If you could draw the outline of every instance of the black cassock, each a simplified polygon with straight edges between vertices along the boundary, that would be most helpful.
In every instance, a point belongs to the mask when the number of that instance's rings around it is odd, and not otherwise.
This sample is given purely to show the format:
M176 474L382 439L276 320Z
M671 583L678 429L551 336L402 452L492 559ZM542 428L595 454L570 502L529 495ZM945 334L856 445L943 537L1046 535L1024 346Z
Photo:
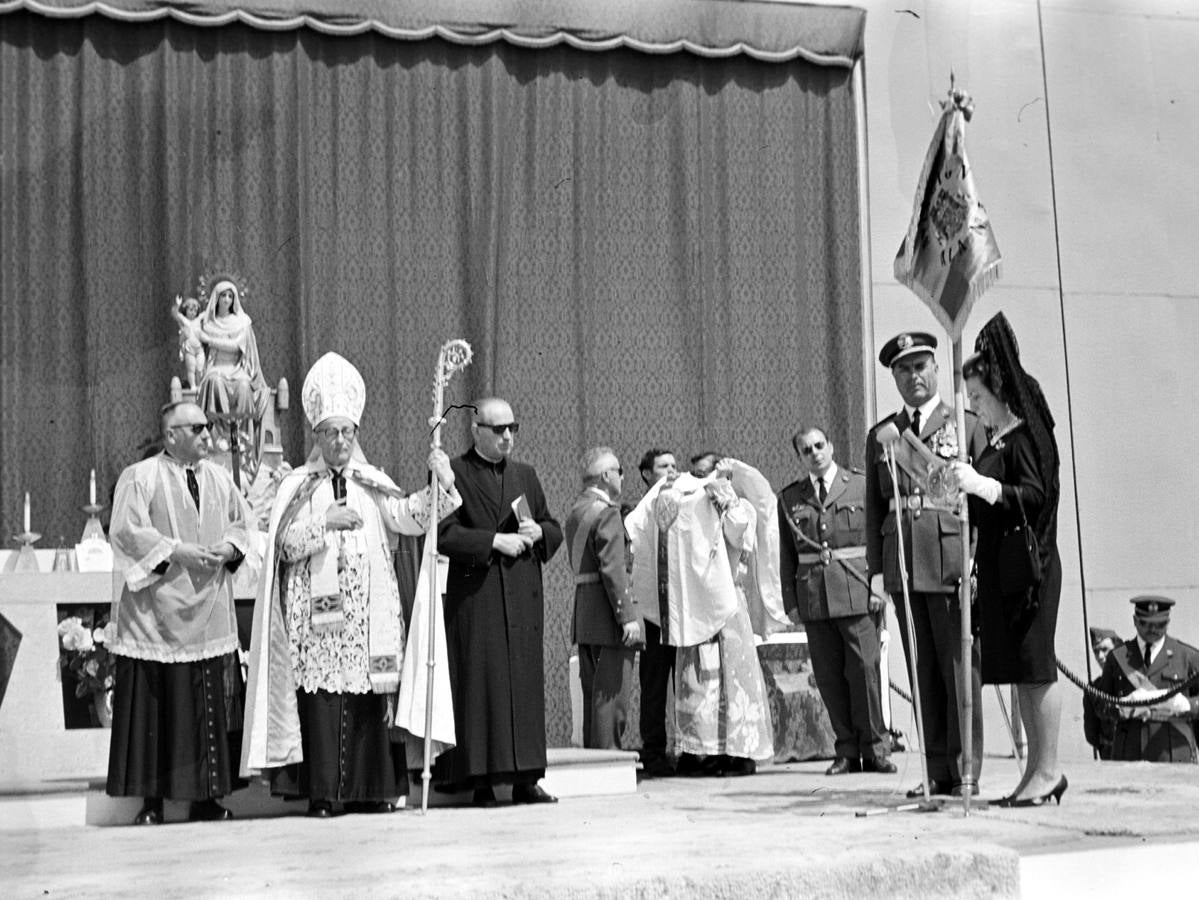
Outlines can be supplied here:
M439 760L438 780L462 788L499 783L533 783L544 774L546 760L543 645L544 604L541 566L554 554L563 540L560 525L550 514L534 468L508 459L493 465L472 450L451 462L463 504L440 523L439 548L450 560L444 608L449 671L454 707L457 746ZM492 550L494 533L518 531L518 520L512 504L523 495L544 536L535 546L516 559Z

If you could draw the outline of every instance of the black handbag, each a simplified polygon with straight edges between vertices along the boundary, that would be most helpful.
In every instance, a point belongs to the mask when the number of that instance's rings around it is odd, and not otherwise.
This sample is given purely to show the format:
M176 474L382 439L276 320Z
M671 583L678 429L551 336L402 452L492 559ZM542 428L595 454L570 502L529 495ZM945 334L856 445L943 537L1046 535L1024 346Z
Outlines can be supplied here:
M998 551L998 578L1001 597L1025 592L1039 585L1042 577L1039 545L1035 534L1029 525L1018 489L1015 495L1020 514L1020 522L1004 530L1001 536Z

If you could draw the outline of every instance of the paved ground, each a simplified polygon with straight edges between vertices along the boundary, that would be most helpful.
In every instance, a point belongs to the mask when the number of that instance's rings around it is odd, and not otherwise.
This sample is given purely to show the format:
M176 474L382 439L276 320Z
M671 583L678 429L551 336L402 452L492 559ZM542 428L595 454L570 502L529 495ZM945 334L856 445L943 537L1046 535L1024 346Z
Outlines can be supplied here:
M937 812L879 812L905 802L901 789L918 781L916 759L905 753L898 776L854 775L826 779L823 763L798 763L764 769L754 778L642 781L636 795L572 798L553 806L433 809L425 817L410 809L388 816L345 816L324 822L292 817L139 828L13 828L34 799L0 798L0 870L5 898L180 897L713 897L928 897L1019 896L1024 871L1024 896L1097 894L1119 872L1135 875L1141 891L1171 884L1195 860L1199 842L1199 767L1098 763L1076 764L1069 772L1070 786L1060 807L1016 810L978 807L966 818L959 803ZM996 759L984 769L984 797L1004 793L1016 781L1014 762ZM1121 861L1135 858L1139 848L1152 848L1164 862L1131 874ZM1050 880L1069 869L1074 889L1063 893Z

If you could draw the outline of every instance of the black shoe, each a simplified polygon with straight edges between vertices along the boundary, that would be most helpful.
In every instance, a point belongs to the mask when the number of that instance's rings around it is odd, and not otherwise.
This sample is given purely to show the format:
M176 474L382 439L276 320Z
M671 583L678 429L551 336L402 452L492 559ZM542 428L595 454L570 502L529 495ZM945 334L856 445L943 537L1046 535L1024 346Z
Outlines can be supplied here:
M309 806L306 815L310 818L317 818L324 819L331 818L333 814L331 802L323 800L310 800Z
M825 773L826 776L833 776L852 773L857 773L863 771L863 767L860 760L841 757L836 757Z
M1009 798L1007 802L999 805L1011 808L1024 808L1046 805L1051 798L1059 805L1062 797L1068 787L1067 777L1063 774L1054 788L1044 795L1019 799L1013 799Z
M213 798L202 802L192 802L190 806L188 820L193 822L198 821L225 821L234 819L233 813L228 809L222 806Z
M163 801L160 798L156 799L146 799L145 803L133 821L132 825L160 825L163 821Z
M721 756L701 756L683 752L679 757L676 769L676 774L683 777L711 777L721 775L723 760Z
M498 803L492 788L489 786L476 789L473 793L472 806L483 808L491 808L496 807Z
M642 763L641 773L643 777L654 778L665 778L672 777L676 774L675 769L667 759L656 757Z
M754 760L749 758L735 757L728 757L726 756L723 761L722 772L725 776L734 777L755 775L756 771L756 764Z
M345 811L350 814L389 814L394 812L396 807L391 801L352 801L345 804Z
M880 774L894 774L898 772L898 768L890 758L885 756L880 757L864 758L862 762L862 771L867 772L872 772Z
M512 800L514 804L529 804L558 803L558 798L548 793L537 784L519 784L512 787Z
M953 787L952 782L936 779L930 779L929 792L930 796L942 795L947 796L952 793ZM918 798L922 798L924 795L923 785L921 784L907 791L906 796L913 799Z

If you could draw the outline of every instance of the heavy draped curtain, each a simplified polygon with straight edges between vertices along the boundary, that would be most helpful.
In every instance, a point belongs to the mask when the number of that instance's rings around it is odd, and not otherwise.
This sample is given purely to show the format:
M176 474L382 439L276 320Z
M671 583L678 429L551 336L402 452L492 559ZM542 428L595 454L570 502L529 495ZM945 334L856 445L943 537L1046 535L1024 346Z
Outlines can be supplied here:
M199 276L230 270L243 276L267 380L288 379L294 402L281 423L287 458L296 463L310 444L297 396L308 365L333 349L360 367L369 389L361 436L368 456L410 489L420 482L428 446L433 364L442 341L463 336L475 347L475 361L448 389L451 403L494 392L510 399L521 424L516 454L538 468L552 508L562 517L579 485L577 459L598 442L616 447L626 467L626 501L640 496L635 461L652 444L686 455L711 447L758 465L778 488L796 475L788 438L800 420L827 423L847 462L859 462L864 418L857 128L850 69L808 63L608 51L393 40L375 33L333 38L309 30L263 31L239 25L199 28L166 19L133 25L96 16L62 21L20 11L0 16L0 525L6 537L20 530L21 498L29 490L42 547L79 538L89 468L96 468L102 503L120 471L153 442L170 375L181 374L170 299L193 293ZM566 678L572 589L562 553L547 569L546 671L550 743L566 742L570 720ZM451 453L469 446L466 414L454 411L445 436Z

